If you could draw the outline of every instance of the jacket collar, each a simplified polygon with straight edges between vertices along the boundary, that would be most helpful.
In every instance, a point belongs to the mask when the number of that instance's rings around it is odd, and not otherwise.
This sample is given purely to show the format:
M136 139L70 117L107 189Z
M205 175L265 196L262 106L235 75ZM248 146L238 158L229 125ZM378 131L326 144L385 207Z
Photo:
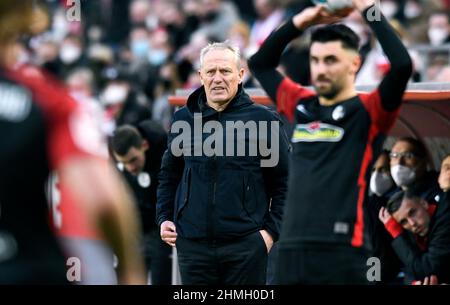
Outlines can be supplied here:
M207 104L206 99L206 95L204 85L194 91L188 98L186 105L192 116L195 113L202 113L203 117L209 116L218 112L212 108ZM238 87L238 90L235 97L231 101L223 112L230 112L240 108L246 106L253 104L253 102L248 95L244 90L241 83Z

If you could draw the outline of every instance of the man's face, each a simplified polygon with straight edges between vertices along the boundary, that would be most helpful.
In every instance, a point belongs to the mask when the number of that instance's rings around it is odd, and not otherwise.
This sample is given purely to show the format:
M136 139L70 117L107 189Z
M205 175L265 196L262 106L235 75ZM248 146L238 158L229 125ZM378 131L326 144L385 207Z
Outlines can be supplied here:
M115 153L114 154L117 161L123 163L126 171L135 176L139 174L144 168L146 159L145 156L145 152L147 149L147 145L142 144L140 148L131 147L125 155L121 156Z
M391 167L397 165L401 165L406 166L412 168L416 168L422 165L423 160L417 156L414 152L414 148L409 142L399 141L394 144L391 151L391 162L390 160Z
M230 50L224 49L216 49L208 52L204 57L203 65L199 71L201 81L205 88L206 95L208 102L221 105L225 104L231 100L236 94L238 90L238 86L242 81L244 70L238 68L235 56Z
M359 66L360 61L357 52L349 50L343 48L341 41L332 41L327 43L315 42L311 45L310 52L310 63L312 82L319 96L323 96L327 98L333 98L348 86L354 82L354 78Z
M423 237L427 234L429 229L430 217L427 210L429 205L422 199L414 198L416 199L404 199L399 209L395 212L392 215L397 222L406 230Z
M446 192L450 190L450 156L447 156L442 162L441 166L441 170L438 181L441 189Z

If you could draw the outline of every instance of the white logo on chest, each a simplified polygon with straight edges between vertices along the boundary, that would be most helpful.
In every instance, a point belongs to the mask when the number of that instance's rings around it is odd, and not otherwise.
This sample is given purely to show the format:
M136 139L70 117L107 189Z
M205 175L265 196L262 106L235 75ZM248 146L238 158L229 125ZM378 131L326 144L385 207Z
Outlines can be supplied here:
M345 115L345 111L343 106L340 105L336 107L333 112L332 115L333 120L337 121L343 119Z
M303 104L301 104L297 106L296 109L300 112L307 116L311 115L310 114L306 108Z
M151 183L151 179L149 174L145 172L143 172L139 174L137 178L139 185L143 188L145 188L149 187Z

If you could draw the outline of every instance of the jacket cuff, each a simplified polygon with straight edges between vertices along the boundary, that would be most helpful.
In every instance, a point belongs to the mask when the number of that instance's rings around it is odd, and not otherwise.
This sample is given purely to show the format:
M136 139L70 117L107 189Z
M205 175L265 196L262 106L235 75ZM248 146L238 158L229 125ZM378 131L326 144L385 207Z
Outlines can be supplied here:
M159 218L157 223L159 228L160 226L161 228L161 224L165 221L170 220L170 219L163 217L161 218Z
M272 229L267 226L263 227L262 229L267 231L271 236L273 240L273 242L274 242L278 241L279 235L278 233L273 231Z
M403 229L401 225L400 225L392 216L385 225L386 230L389 232L394 239L398 237L399 235L403 233Z

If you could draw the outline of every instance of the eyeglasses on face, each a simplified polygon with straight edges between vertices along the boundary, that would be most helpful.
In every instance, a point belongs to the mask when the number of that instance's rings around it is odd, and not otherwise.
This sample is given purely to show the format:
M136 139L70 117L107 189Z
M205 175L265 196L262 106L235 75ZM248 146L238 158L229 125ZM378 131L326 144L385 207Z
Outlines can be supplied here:
M389 154L390 158L394 159L398 159L402 158L402 157L406 159L411 160L418 156L415 153L411 152L392 152Z

